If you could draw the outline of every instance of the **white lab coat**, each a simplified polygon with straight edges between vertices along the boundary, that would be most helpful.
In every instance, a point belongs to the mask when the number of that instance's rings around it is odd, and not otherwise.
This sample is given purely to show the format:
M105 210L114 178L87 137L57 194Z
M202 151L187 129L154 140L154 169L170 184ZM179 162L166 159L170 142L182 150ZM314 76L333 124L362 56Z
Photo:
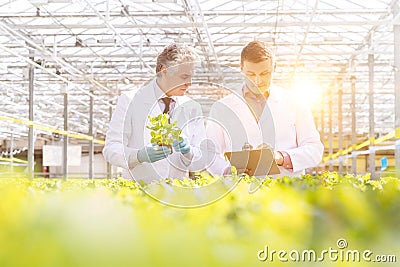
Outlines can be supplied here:
M200 143L206 138L205 130L201 107L198 103L186 96L173 97L176 101L175 107L171 116L171 121L178 120L178 126L182 129L183 136L187 138L191 146L191 157L184 156L180 153L173 152L168 158L152 163L140 163L137 159L137 154L139 150L145 146L150 145L150 130L145 127L149 125L148 116L156 116L162 113L157 100L163 95L157 97L156 94L160 89L155 89L156 83L156 79L153 80L138 90L123 94L119 98L106 135L106 142L103 150L103 154L106 160L114 165L124 168L123 177L129 179L142 180L147 183L157 180L167 178L177 178L188 177L188 171L198 171L205 167L201 163Z
M263 143L267 143L276 150L286 152L290 155L293 166L292 171L279 166L281 176L285 175L290 176L297 176L304 173L305 169L314 167L319 163L322 158L323 152L323 144L321 143L319 134L315 126L310 110L304 104L296 102L293 96L288 91L271 84L270 90L270 94L258 124L244 99L241 90L233 93L216 102L211 109L210 114L210 118L207 122L207 138L214 141L216 153L216 157L213 163L208 169L213 175L221 175L226 168L231 165L223 159L223 153L227 151L233 151L242 150L242 146L246 142L250 143L254 148Z

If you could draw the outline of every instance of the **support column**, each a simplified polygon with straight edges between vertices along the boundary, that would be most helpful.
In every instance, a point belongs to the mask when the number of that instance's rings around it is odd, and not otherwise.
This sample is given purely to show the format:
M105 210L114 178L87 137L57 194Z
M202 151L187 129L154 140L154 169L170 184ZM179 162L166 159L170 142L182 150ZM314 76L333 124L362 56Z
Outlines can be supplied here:
M322 143L325 144L325 124L324 115L325 117L324 110L324 105L321 105L321 122L320 135L321 139L320 137ZM323 163L322 168L323 166L323 170L325 170L325 163ZM325 146L324 149L325 151Z
M66 180L68 176L68 137L65 133L63 136L63 163L62 165L63 179ZM64 89L65 89L63 93L64 99L64 115L63 113L64 119L64 130L66 134L68 131L68 94L67 87L64 87Z
M92 94L93 94L93 89L90 90L91 96L90 94L89 109L89 131L88 135L91 137L92 137L89 141L89 179L93 179L94 174L93 176L94 165L93 167L94 161L94 155L93 128L93 108L94 102Z
M34 129L32 124L29 125L28 136L28 152L27 156L28 164L28 178L33 180L34 176ZM30 64L29 67L29 75L28 73L29 81L29 100L28 98L29 106L29 121L33 122L34 118L33 110L34 96L34 66ZM34 61L34 52L31 48L29 51L30 55L30 60Z
M321 106L320 115L321 115L320 122L320 129L321 141L323 141L325 132L324 127L325 127L324 118L324 108L325 107Z
M351 131L352 129L351 137L352 153L351 151L352 159L352 173L355 174L357 173L357 157L355 149L357 141L356 128L356 88L355 86L356 82L356 78L355 76L351 76L350 81L351 79L351 118L352 116L351 125Z
M112 166L107 160L107 177L111 179L112 178L113 178L112 170ZM109 114L109 121L111 121L112 115L113 110L111 104L112 106L112 101L110 101Z
M13 173L14 173L14 163L13 158L14 142L14 138L13 133L11 133L10 140L10 172Z
M393 14L395 19L394 24L394 66L394 70L395 104L395 133L396 131L395 140L395 164L398 176L400 178L400 3L398 0L393 9Z
M375 134L374 111L374 65L373 42L373 35L371 34L369 38L369 44L368 48L369 48L368 58L369 80L369 138L370 142L369 151L369 172L371 173L371 177L373 180L376 176L375 171L375 150L374 146L375 138Z
M339 158L338 156L339 162L339 167L338 171L341 175L343 172L343 157L341 153L343 149L343 123L342 108L343 90L342 86L343 88L342 78L339 78L337 83L338 89L338 148Z
M328 121L329 125L329 171L333 171L332 155L333 153L333 136L332 113L332 104L333 106L332 95L333 87L335 86L334 82L329 89L329 97L328 101L329 109L329 117Z

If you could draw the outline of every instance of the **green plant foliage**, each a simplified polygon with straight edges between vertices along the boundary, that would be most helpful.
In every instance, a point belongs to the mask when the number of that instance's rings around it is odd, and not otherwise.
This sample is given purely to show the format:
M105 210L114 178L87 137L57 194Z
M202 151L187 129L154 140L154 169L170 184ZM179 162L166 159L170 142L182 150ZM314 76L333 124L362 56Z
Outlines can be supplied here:
M60 267L169 266L178 267L231 266L236 267L251 266L318 266L353 267L398 266L400 246L400 179L393 177L386 177L372 181L368 175L341 175L327 172L319 176L285 177L274 179L266 178L260 189L249 195L249 188L256 178L244 175L236 188L222 199L204 207L193 209L181 209L163 205L146 195L137 182L121 179L46 179L0 178L0 267L28 266L33 267ZM371 250L374 255L397 255L397 263L331 261L327 256L323 262L281 262L275 257L274 262L257 260L257 252L268 246L269 250L306 250L313 249L318 252L331 248L339 250L336 243L341 237L347 240L349 250ZM213 183L220 178L197 172L198 180L184 179L166 179L152 183L147 187L157 186L173 196L176 187L195 188ZM239 178L236 174L232 176L223 179Z
M180 136L182 131L177 125L177 120L169 124L169 114L160 114L159 116L153 117L148 116L149 121L150 125L145 127L151 130L150 135L151 133L151 143L157 143L158 145L162 145L171 146L174 140L182 141L184 139Z

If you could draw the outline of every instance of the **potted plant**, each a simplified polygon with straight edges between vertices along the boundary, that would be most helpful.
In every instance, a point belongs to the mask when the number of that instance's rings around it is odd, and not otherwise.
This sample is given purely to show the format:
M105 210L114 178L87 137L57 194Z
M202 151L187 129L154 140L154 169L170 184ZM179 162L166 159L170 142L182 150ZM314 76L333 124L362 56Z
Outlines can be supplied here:
M151 143L155 143L160 146L166 146L170 148L172 154L172 145L174 140L177 140L179 142L184 139L180 136L182 131L177 125L177 121L169 122L169 114L161 114L154 117L147 116L151 125L145 127L150 130L151 138Z

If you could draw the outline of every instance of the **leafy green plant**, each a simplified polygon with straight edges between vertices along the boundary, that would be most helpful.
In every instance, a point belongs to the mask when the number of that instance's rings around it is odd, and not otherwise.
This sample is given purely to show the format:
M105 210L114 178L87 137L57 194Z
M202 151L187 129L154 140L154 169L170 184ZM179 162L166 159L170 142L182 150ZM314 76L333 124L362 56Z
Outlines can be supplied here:
M180 136L182 131L177 125L177 121L169 122L169 114L161 114L154 117L148 116L149 121L151 126L146 126L146 128L150 129L151 139L151 143L157 143L158 145L162 145L171 147L174 140L181 141L184 139Z
M399 264L394 262L376 263L363 260L363 252L368 250L373 253L369 258L374 259L376 255L395 255L399 261L400 241L400 180L396 177L386 177L372 181L369 175L356 175L327 172L316 176L266 178L259 190L253 194L249 193L250 184L257 178L246 175L234 190L218 201L197 209L182 209L162 205L144 193L142 187L132 180L118 179L59 179L37 178L31 180L20 177L0 178L0 267L26 266L33 267L55 266L60 267L158 266L225 267L261 266L276 267L319 266L342 267L393 267ZM206 173L198 173L198 179L166 179L149 184L147 190L156 189L165 193L164 197L171 199L177 197L183 201L182 196L202 199L210 190L199 194L198 187L208 185L223 177L213 177ZM297 255L287 253L285 257L289 262L282 262L276 254L262 263L258 258L258 252L267 247L269 251L276 250L305 252L314 250L317 258L326 255L322 262L301 262L292 260ZM180 195L181 187L193 188L193 194ZM343 249L337 246L338 239L345 239L349 246ZM353 257L356 250L361 253L360 261L353 261L358 257ZM330 255L323 250L338 251ZM234 173L231 178L239 178ZM342 252L344 261L340 260Z

